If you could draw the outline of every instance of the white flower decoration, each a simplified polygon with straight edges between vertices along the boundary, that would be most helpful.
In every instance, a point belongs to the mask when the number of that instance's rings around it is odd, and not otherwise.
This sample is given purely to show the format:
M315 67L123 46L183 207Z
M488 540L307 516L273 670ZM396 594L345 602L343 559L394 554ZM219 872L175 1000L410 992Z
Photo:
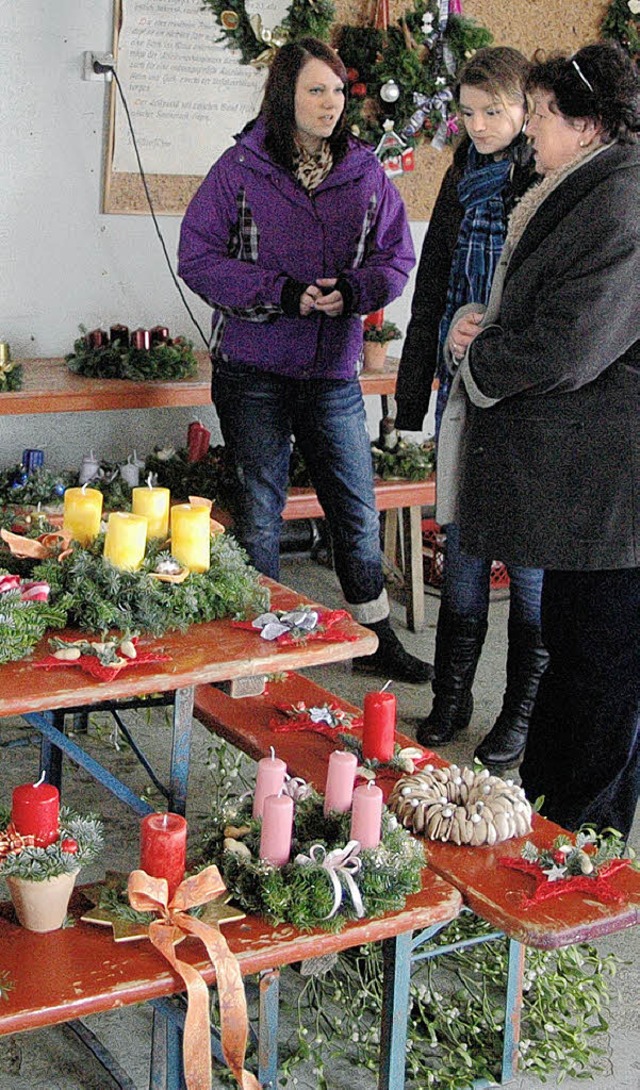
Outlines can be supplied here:
M640 0L628 0L628 6L631 13L636 14L640 14Z
M433 24L434 16L431 12L426 12L423 16L421 27L422 33L426 36L430 35L433 30ZM631 4L632 0L630 0Z

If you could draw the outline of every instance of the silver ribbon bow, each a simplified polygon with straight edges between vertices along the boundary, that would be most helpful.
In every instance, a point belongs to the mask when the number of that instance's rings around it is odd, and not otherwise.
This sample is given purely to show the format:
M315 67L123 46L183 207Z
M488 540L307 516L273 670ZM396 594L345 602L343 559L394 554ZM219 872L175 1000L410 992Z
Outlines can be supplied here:
M284 783L282 789L282 794L290 796L295 801L301 801L307 798L312 794L313 790L312 786L301 777L292 777L286 773Z
M327 873L332 885L334 897L332 909L324 918L329 919L338 912L346 889L350 895L357 917L363 918L365 911L360 891L353 877L360 872L362 864L359 855L361 848L360 841L350 840L343 849L334 849L328 853L322 844L314 844L309 850L309 855L299 854L295 857L294 863L302 865L314 865L323 868Z
M316 628L318 623L318 614L316 610L293 610L279 615L272 612L264 613L253 620L252 627L261 629L261 639L274 640L280 636L295 629L310 632Z
M422 127L429 114L434 110L440 113L442 120L432 141L432 145L441 150L446 139L447 129L448 103L454 98L450 89L444 88L431 96L418 92L414 92L413 98L417 108L411 116L401 135L408 138L413 137Z

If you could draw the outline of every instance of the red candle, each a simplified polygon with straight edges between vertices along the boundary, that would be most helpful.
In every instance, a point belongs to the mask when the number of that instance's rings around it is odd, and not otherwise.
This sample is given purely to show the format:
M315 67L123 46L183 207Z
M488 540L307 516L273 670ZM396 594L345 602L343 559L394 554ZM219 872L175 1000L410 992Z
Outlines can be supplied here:
M263 817L264 802L267 796L278 795L284 783L284 778L287 770L285 762L275 757L275 751L271 746L271 756L262 758L258 763L255 792L252 811L254 820Z
M87 333L86 340L90 348L98 348L106 346L109 340L108 334L103 330L97 329Z
M149 329L139 328L131 333L131 347L139 349L148 350L151 346L151 337Z
M384 309L380 309L370 313L364 319L364 329L381 329L384 321Z
M116 324L110 327L110 332L109 337L111 344L119 342L126 346L129 344L129 338L130 334L127 326L120 324Z
M380 842L383 795L381 789L375 785L372 780L366 784L357 787L353 794L350 839L359 841L363 849L371 849L377 847Z
M183 879L186 867L186 853L187 823L184 817L174 812L148 814L141 822L141 839L140 868L153 877L166 879L168 883L170 900Z
M18 833L24 836L34 836L37 847L46 847L56 841L59 835L59 791L55 786L42 782L44 774L40 782L17 786L13 791L11 819Z
M283 866L289 861L291 847L294 805L291 797L287 795L268 795L264 800L260 847L260 859L277 866Z
M383 762L388 762L393 758L394 749L396 714L396 698L393 693L381 691L365 693L364 702L363 741L362 749L364 759L376 759Z
M150 333L152 346L156 344L167 343L169 339L169 327L158 325L151 328Z
M326 817L331 811L340 812L347 812L351 807L353 789L357 766L357 759L354 753L342 751L334 751L330 754L325 792L324 813Z

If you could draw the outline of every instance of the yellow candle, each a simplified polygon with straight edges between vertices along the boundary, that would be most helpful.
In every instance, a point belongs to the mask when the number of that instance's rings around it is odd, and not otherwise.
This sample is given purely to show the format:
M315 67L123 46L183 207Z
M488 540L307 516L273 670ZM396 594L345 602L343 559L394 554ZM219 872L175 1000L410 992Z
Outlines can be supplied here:
M203 572L208 570L210 565L210 516L208 508L204 506L192 506L188 504L181 504L171 507L171 553L180 564L194 572Z
M116 512L109 515L104 547L104 557L116 567L122 570L134 571L139 568L144 558L147 534L147 521L146 517L123 512Z
M132 509L134 514L147 517L148 523L147 538L155 538L166 539L168 535L169 519L170 493L169 488L159 487L137 487L132 489Z
M83 545L90 544L99 533L102 512L103 496L99 490L94 489L74 487L65 490L64 497L63 529L71 533L73 539Z

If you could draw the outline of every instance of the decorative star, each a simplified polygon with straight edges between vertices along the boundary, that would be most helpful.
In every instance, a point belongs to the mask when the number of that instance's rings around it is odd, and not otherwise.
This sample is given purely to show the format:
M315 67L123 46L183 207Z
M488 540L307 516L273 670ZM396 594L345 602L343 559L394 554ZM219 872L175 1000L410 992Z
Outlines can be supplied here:
M555 882L565 877L566 871L567 869L565 865L558 865L554 863L549 868L543 869L543 873L546 875L549 882Z
M82 894L96 906L80 917L82 921L101 926L112 926L114 942L134 941L148 937L149 924L156 918L155 913L141 913L148 919L142 920L130 920L120 917L116 909L100 907L100 903L105 892L111 890L123 895L123 907L128 907L126 896L128 874L114 871L107 871L104 881L83 887ZM217 926L244 918L246 914L236 906L230 905L231 895L225 890L202 907L198 917L204 923Z

